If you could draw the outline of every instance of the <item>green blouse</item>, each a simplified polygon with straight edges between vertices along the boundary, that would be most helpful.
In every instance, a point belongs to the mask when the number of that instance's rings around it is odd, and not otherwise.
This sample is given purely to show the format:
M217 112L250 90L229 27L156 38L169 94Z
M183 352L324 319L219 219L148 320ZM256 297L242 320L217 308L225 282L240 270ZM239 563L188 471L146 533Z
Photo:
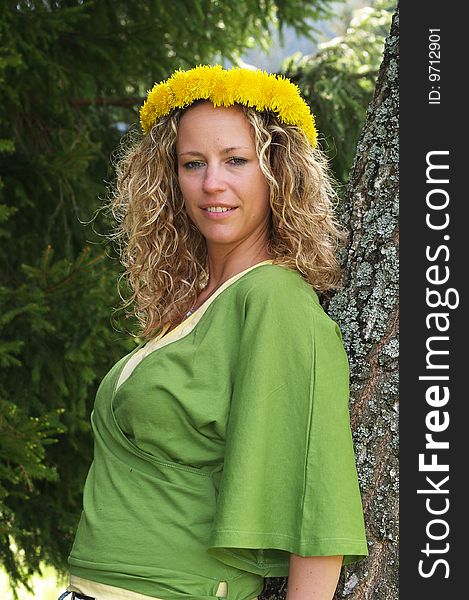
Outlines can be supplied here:
M123 379L124 367L149 346L139 346L111 369L100 385L91 419L95 438L94 458L84 488L84 507L69 561L72 575L167 600L213 600L220 581L227 581L227 600L247 600L263 591L263 577L288 576L289 552L304 556L344 554L344 565L368 555L348 412L348 364L338 326L325 314L312 287L296 271L263 262L231 278L189 318L163 338Z

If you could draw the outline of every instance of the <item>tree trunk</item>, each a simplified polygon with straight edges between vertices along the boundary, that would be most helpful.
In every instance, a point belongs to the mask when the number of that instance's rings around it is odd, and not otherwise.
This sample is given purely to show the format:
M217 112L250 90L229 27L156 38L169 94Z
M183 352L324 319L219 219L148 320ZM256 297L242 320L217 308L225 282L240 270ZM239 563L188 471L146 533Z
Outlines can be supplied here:
M342 260L345 270L344 286L325 307L330 315L340 326L349 360L351 373L351 395L350 408L357 466L362 496L370 555L365 561L343 568L335 599L347 597L351 600L398 600L398 334L398 54L399 14L397 9L394 16L374 94L359 143L344 201L341 218L351 234ZM267 579L262 599L284 598L288 581L282 578Z
M329 301L328 312L341 328L351 367L351 421L370 552L368 559L344 568L335 598L396 600L398 596L398 321L398 56L399 15L398 8L394 16L374 94L359 144L345 198L342 219L350 234L347 251L344 261L346 272L344 287Z

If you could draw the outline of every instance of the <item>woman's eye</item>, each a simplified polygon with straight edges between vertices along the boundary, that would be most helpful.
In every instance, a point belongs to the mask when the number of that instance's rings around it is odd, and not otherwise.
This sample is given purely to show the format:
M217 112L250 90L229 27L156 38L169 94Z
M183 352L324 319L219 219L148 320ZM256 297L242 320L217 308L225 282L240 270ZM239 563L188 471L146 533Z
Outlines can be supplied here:
M199 161L190 161L186 163L183 164L184 168L189 169L196 169L201 167L205 164L203 162Z
M247 161L246 159L239 157L231 157L228 162L233 165L238 166L244 165Z

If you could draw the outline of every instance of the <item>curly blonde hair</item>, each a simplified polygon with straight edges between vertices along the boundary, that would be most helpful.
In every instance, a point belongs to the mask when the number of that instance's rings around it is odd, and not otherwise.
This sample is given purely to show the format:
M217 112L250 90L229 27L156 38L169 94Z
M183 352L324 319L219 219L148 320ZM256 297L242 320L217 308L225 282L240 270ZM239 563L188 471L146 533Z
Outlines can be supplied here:
M208 264L205 240L187 215L178 182L176 148L179 121L183 113L196 103L185 109L178 109L158 120L147 135L123 149L116 163L117 183L108 205L118 225L110 237L118 243L120 257L125 270L122 276L128 283L131 293L124 301L124 308L132 307L129 313L137 318L141 326L141 336L149 339L158 333L165 324L177 321L188 311L208 281ZM327 160L321 150L312 148L304 133L296 127L282 123L273 113L258 111L238 104L254 131L256 150L260 167L270 187L271 218L268 251L274 263L295 269L320 293L339 287L341 272L338 257L338 247L346 237L335 216L334 207L337 196L327 168Z

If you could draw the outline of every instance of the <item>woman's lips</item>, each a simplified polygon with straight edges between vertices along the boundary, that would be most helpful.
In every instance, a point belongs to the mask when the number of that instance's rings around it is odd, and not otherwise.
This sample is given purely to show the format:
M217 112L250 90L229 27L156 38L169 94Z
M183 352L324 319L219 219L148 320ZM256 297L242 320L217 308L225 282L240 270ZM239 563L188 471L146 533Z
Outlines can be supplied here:
M208 210L207 208L203 208L201 209L204 214L207 218L214 219L222 219L232 214L237 208L238 207L232 207L227 210L220 211ZM226 208L228 207L224 207L222 208Z

